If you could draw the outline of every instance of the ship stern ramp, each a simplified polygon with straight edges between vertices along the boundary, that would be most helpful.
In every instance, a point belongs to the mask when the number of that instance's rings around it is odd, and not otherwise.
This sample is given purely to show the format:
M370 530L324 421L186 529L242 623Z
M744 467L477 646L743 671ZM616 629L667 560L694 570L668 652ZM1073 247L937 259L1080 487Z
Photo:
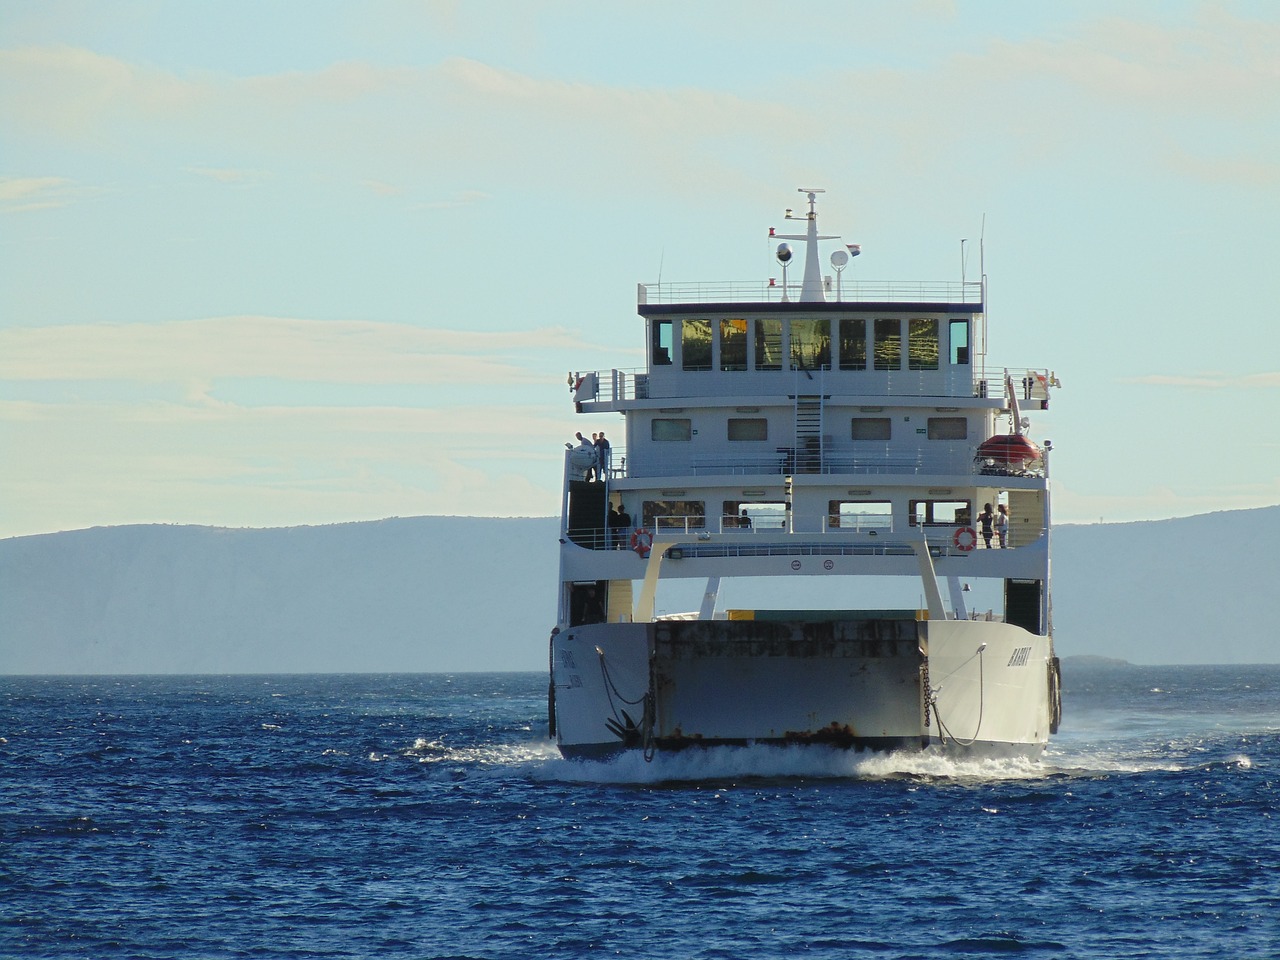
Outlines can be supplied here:
M602 757L626 748L677 750L695 746L771 744L822 744L849 749L920 749L926 745L924 666L928 624L909 611L897 615L847 619L662 620L651 623L586 624L560 634L552 643L553 691L557 738L562 752L571 757Z

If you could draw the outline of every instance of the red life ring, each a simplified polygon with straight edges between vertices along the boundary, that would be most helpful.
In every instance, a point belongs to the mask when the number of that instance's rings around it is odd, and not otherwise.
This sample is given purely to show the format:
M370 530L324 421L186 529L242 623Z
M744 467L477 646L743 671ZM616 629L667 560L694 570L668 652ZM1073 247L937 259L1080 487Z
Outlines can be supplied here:
M977 534L973 527L965 526L956 529L953 535L953 542L956 548L962 552L967 552L971 551L975 548L977 541Z
M647 558L653 543L653 536L648 530L642 527L635 530L632 534L630 540L631 549L635 551L641 558Z

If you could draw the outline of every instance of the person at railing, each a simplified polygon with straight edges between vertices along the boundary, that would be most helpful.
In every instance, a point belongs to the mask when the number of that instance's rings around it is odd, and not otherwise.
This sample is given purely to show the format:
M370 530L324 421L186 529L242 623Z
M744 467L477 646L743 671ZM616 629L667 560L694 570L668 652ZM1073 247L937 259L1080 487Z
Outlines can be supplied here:
M620 504L617 513L614 534L614 543L615 549L626 549L632 521L626 510L624 504Z
M738 527L745 529L750 529L752 526L752 520L745 508L741 510L738 522Z
M990 549L992 540L995 519L990 502L983 505L983 511L979 514L978 519L981 535L984 542L985 548Z
M609 475L611 446L602 430L598 435L593 435L597 459L597 479L602 480L606 479Z
M1007 508L1005 504L999 504L997 507L997 514L995 520L995 528L999 547L1002 549L1007 547L1007 539L1009 523L1009 517Z

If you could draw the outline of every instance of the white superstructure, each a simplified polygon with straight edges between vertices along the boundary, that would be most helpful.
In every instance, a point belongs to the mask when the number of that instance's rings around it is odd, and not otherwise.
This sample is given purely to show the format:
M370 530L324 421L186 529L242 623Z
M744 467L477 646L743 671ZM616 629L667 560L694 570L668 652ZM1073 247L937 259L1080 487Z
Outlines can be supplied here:
M607 433L612 449L602 465L584 445L566 451L557 625L551 637L550 722L566 756L604 756L622 749L667 750L695 745L794 742L878 749L959 749L1038 754L1058 724L1058 671L1051 638L1048 444L1027 438L1028 414L1046 409L1057 380L1047 369L989 364L983 315L985 282L872 284L842 275L858 247L836 243L825 275L817 226L817 189L805 189L804 233L775 236L782 276L754 284L640 285L638 295L648 359L644 369L571 373L570 387L578 413L622 415L624 437L615 436L616 415L583 427ZM663 587L692 578L703 587L698 611L656 616ZM804 279L792 283L790 240L804 245ZM816 587L822 602L798 603Z

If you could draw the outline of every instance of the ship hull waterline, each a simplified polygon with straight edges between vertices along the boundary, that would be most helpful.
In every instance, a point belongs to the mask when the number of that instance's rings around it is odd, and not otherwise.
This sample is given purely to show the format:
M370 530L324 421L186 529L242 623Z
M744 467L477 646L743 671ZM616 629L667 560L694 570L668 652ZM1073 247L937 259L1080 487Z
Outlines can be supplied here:
M605 759L631 750L652 754L718 746L799 745L858 751L928 751L968 757L1040 757L1058 721L1058 669L1047 638L1003 622L867 618L770 622L673 620L648 623L598 623L569 628L551 638L550 718L561 754L570 759Z

